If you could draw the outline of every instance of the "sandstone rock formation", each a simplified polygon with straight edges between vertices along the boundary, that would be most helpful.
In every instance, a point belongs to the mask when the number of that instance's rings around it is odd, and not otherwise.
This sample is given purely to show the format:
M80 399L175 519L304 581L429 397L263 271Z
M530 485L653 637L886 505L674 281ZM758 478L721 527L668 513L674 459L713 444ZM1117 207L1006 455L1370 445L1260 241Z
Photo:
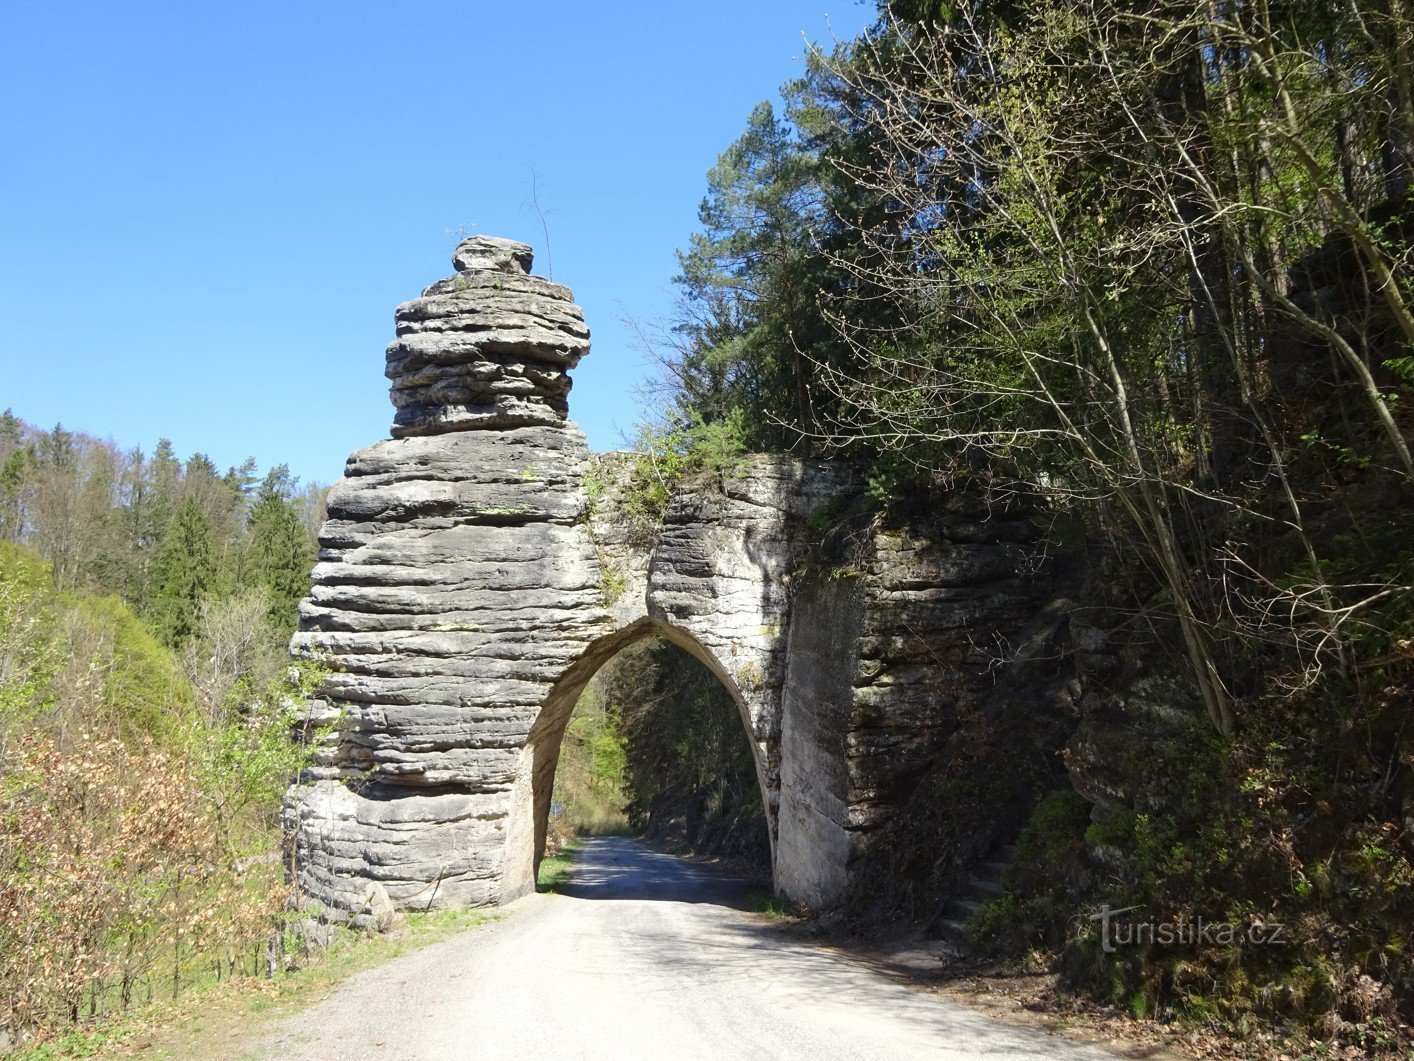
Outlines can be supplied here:
M318 564L292 647L325 660L332 670L306 719L330 727L311 768L287 799L286 823L296 874L306 894L335 918L384 918L387 906L418 909L503 902L533 887L562 733L583 687L602 664L638 637L665 636L706 664L734 696L756 756L780 889L815 906L828 906L849 888L852 865L891 817L961 713L974 709L990 680L990 642L1022 621L1030 604L1024 574L1029 525L946 497L928 534L885 529L861 510L862 478L848 464L752 456L727 475L685 483L651 541L628 533L613 505L632 464L619 454L590 458L581 432L566 419L569 371L588 350L588 332L568 290L530 274L530 247L476 236L456 248L456 273L396 310L397 335L386 356L396 415L391 438L353 454L330 496ZM837 526L848 527L846 556L829 544ZM584 483L592 473L599 496L592 506Z
M388 347L386 375L392 380L391 398L397 411L392 432L398 438L475 428L502 428L535 425L559 426L567 417L568 373L589 349L589 333L568 289L528 274L532 259L531 247L510 241L476 236L459 245L453 259L457 274L426 289L422 297L397 307L397 339Z
M295 651L325 658L333 669L310 720L339 720L303 786L292 793L288 815L301 882L311 896L337 912L361 909L368 879L380 883L398 907L489 903L507 895L501 880L507 811L527 731L549 686L607 624L593 551L580 525L585 439L565 418L569 369L588 351L588 331L568 289L528 274L532 250L523 244L475 236L456 248L457 273L396 310L398 336L387 349L387 370L395 409L394 438L353 454L330 496L311 596L302 606Z

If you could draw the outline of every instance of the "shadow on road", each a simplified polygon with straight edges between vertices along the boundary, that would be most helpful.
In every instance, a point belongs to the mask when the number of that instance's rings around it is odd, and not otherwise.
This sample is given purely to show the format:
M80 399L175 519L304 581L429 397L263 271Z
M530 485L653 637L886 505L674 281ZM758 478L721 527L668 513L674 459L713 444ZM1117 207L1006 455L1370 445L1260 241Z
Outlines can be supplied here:
M653 851L636 839L624 837L589 837L584 840L570 869L569 881L558 889L561 894L586 900L625 900L705 903L740 909L751 908L753 896L760 893L760 887L747 878L709 864L692 863L674 855Z
M653 851L635 839L597 836L584 841L560 894L596 904L582 915L613 925L615 975L628 978L641 992L649 984L672 996L722 999L721 1029L733 1024L726 1015L746 994L756 1000L761 972L769 969L771 1011L776 1014L810 1013L810 1034L853 1044L877 1034L881 1037L870 1052L843 1047L837 1057L879 1056L969 1058L1105 1058L1106 1053L1057 1040L1035 1030L1009 1027L923 991L912 990L832 947L812 945L790 937L759 918L743 918L727 910L750 909L753 883L716 867ZM603 978L604 956L598 949L560 952L558 975ZM608 911L608 902L660 901L664 906ZM802 1042L790 1044L781 1056L801 1056Z

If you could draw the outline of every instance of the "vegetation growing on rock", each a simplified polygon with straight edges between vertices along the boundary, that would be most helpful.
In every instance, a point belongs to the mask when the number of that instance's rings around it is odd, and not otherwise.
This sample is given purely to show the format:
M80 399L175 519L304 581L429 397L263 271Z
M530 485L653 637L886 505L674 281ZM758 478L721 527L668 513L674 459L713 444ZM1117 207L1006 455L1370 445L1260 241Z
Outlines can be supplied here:
M872 494L889 514L936 483L1032 499L1060 577L1049 667L1069 706L1036 701L1065 769L1029 733L1016 743L1004 687L1035 661L1016 653L999 665L999 697L938 748L909 804L871 853L881 886L859 897L858 912L935 920L986 853L959 825L959 806L985 816L984 831L1024 833L1009 891L977 924L997 946L1054 951L1072 982L1146 1013L1177 1013L1237 1030L1282 1027L1358 1050L1396 1049L1414 1023L1414 889L1414 734L1410 734L1414 477L1410 454L1410 178L1414 162L1413 19L1402 5L886 3L867 34L813 58L808 76L786 89L784 116L760 107L709 177L700 233L683 256L681 341L666 348L680 421L738 415L753 446L814 448L873 461ZM1151 917L1284 921L1301 937L1292 947L1098 951L1084 915L1101 904L1142 906Z

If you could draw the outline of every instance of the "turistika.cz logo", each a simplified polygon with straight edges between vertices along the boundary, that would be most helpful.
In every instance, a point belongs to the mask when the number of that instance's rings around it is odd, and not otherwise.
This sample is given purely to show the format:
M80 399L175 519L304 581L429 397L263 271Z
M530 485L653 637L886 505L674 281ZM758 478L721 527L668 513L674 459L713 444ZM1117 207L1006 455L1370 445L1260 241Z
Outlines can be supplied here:
M1226 945L1242 942L1254 945L1282 945L1289 942L1286 925L1257 920L1245 926L1226 921L1209 922L1200 917L1186 920L1119 919L1141 907L1111 908L1107 904L1088 918L1101 924L1102 950L1106 953L1115 953L1120 947L1146 945L1171 946Z

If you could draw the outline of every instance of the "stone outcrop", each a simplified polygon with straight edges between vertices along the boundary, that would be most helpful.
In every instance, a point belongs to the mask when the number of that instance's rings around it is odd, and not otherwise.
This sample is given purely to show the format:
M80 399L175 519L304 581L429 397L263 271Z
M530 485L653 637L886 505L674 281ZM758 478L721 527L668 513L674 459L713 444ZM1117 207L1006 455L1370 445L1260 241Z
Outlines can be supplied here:
M905 526L889 526L873 518L845 513L829 521L811 561L795 578L781 722L781 803L776 860L778 886L815 908L830 906L849 893L863 858L873 850L956 731L983 706L995 687L999 661L1011 648L997 640L1013 634L1036 608L1028 571L1034 529L1024 515L991 509L975 497L956 492L926 499L925 511Z
M323 659L331 671L307 713L308 729L325 726L314 764L287 799L286 826L299 883L332 917L384 918L388 907L419 909L503 902L533 887L562 733L582 689L602 663L639 637L665 636L708 666L734 696L756 757L780 889L817 907L843 897L855 866L964 713L975 709L990 680L994 640L1025 619L1029 523L981 508L962 494L940 499L923 532L884 528L863 510L861 475L848 464L770 456L745 457L731 473L684 483L657 532L646 537L625 526L614 503L631 473L632 458L613 454L590 458L580 430L566 419L570 369L588 352L588 332L568 289L531 275L529 246L477 236L456 248L456 273L399 308L386 363L396 415L391 438L355 453L331 493L311 595L303 604L294 650Z
M548 688L608 625L594 554L580 524L585 440L565 416L570 369L588 349L588 331L568 289L528 274L532 251L523 244L475 237L456 251L457 273L396 310L397 336L386 352L396 436L351 455L342 480L331 490L310 597L303 605L294 650L325 659L332 670L309 714L312 722L337 720L303 786L293 790L288 815L301 882L311 896L335 911L361 908L368 880L380 883L397 906L493 903L527 882L503 882L507 812L526 737Z
M528 246L508 240L474 237L461 243L454 256L455 275L426 289L421 297L396 309L397 339L388 347L386 374L392 381L391 398L397 411L392 431L395 438L463 430L545 425L558 428L565 420L570 382L568 373L589 350L589 333L568 288L528 274L533 254Z

